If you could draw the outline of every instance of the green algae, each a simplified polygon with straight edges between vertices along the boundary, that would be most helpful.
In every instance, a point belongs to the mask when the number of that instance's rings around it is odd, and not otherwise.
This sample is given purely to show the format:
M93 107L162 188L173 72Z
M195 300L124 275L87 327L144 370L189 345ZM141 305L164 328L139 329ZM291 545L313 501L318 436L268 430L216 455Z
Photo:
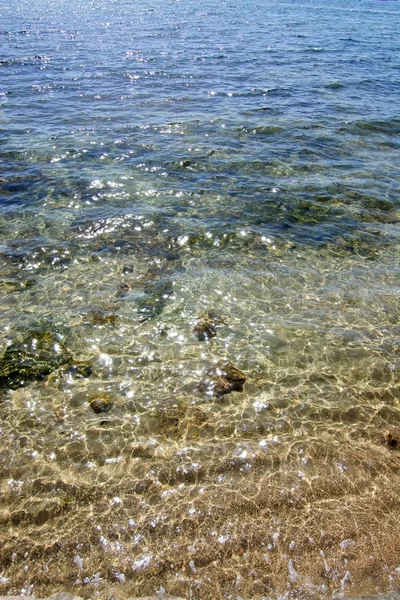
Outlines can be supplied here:
M62 336L56 329L45 325L37 325L31 327L22 341L15 342L7 347L0 359L0 388L16 389L24 386L33 381L42 379L63 365L70 363L72 358L62 343Z

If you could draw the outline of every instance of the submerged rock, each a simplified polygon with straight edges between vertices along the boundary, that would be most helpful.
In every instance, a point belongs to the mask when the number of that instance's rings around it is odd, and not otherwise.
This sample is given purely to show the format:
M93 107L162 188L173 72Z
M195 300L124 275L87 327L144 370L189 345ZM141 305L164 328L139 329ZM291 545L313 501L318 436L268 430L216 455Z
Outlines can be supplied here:
M382 444L384 444L387 446L392 449L398 448L400 443L399 438L395 437L391 432L388 432L385 436L382 441Z
M243 386L246 380L246 375L229 361L220 361L213 367L207 371L205 378L201 380L198 386L199 390L204 392L211 396L219 397L230 393L233 391L243 392Z
M154 319L162 313L169 299L173 293L173 282L175 273L182 269L181 263L175 255L169 255L163 260L157 258L149 267L146 272L139 274L135 277L129 277L131 269L128 265L123 267L123 276L128 275L128 280L120 282L117 287L117 298L125 298L129 297L135 300L139 317L142 322Z
M116 307L112 306L113 307L92 307L87 313L87 318L90 323L97 326L110 325L115 328L117 317L115 313Z
M70 363L72 357L63 345L60 333L54 328L44 325L38 325L31 328L23 340L7 347L0 359L0 388L16 389L36 380L40 380L63 365Z
M89 378L93 371L91 365L87 362L79 362L77 363L75 362L66 369L65 373L75 379Z
M209 311L201 314L193 330L194 333L199 341L205 341L217 335L217 327L226 323L222 316L218 313L214 311Z
M96 414L100 414L109 412L112 408L114 404L112 400L111 399L107 397L102 397L104 398L98 397L100 398L95 398L91 400L89 404L91 408Z
M140 315L142 321L145 321L153 319L162 313L167 301L173 292L173 285L172 280L166 278L155 281L150 284L145 286L144 291L144 296L138 303L138 312Z

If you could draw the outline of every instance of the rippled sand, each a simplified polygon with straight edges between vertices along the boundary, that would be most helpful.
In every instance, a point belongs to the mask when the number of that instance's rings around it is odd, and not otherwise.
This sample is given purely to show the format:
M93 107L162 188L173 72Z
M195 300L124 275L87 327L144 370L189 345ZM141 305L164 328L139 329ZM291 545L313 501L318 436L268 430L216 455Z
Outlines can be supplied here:
M2 592L45 594L66 587L86 597L122 597L151 594L163 587L168 593L202 599L238 597L259 599L288 593L293 598L318 598L374 591L399 586L400 454L398 303L392 287L398 282L397 250L380 250L379 262L327 247L324 251L252 239L250 248L203 253L181 238L172 254L111 255L95 260L78 255L70 264L24 288L9 272L10 292L4 296L2 320L19 325L8 330L3 342L23 336L21 325L46 317L65 326L64 342L78 364L90 365L91 375L60 368L43 380L3 394L1 410L2 509L1 582ZM243 391L212 398L196 387L209 368L220 360L229 360L247 375ZM201 313L217 308L223 316L215 337L200 342L193 331ZM89 403L96 398L111 404L109 412L95 413ZM157 309L149 316L142 308Z

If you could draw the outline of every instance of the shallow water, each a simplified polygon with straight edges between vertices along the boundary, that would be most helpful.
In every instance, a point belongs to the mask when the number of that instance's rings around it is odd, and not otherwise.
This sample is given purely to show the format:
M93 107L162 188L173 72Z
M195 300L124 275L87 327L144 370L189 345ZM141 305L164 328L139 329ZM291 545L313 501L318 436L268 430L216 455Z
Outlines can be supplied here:
M45 595L64 588L86 597L113 598L166 592L196 599L331 598L400 588L399 236L399 175L400 121L398 116L400 8L397 2L283 2L175 2L74 1L12 2L0 8L0 286L2 294L0 337L2 351L25 353L25 367L34 355L35 376L0 374L1 593ZM213 395L215 366L229 362L247 376L242 391ZM195 334L204 319L213 321L205 336ZM41 353L54 358L47 371Z

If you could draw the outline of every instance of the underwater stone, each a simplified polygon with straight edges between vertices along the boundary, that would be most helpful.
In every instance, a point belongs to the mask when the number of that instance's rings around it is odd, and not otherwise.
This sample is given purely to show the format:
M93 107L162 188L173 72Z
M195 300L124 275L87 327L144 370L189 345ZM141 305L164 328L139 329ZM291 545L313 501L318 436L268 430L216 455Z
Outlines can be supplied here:
M92 369L90 365L86 363L73 363L67 368L66 373L67 374L74 378L80 379L83 378L88 378L93 373Z
M391 432L388 432L385 436L382 441L382 444L384 444L390 448L392 449L397 448L398 448L399 444L399 439L394 436Z
M216 336L217 334L217 326L225 323L225 321L221 315L214 311L209 311L201 314L193 330L194 333L199 341L204 341Z
M208 370L204 379L202 379L198 385L198 390L205 392L209 395L219 397L230 393L233 391L243 391L243 386L246 380L245 374L236 367L229 361L220 361L215 366Z
M116 307L92 307L92 309L87 312L87 318L90 323L97 326L110 325L115 327L117 318L118 318L115 313Z
M163 312L166 302L173 292L173 285L171 280L167 279L162 279L145 287L144 289L145 297L138 302L138 312L140 315L142 321L152 320Z
M112 408L113 407L113 403L112 401L108 399L97 398L90 401L90 406L95 413L98 414L105 413L109 412Z
M60 335L56 330L52 330L42 326L38 326L31 328L28 334L21 342L17 342L7 347L0 359L0 388L5 388L16 389L36 380L40 380L63 365L68 363L72 360L71 356L62 344Z

